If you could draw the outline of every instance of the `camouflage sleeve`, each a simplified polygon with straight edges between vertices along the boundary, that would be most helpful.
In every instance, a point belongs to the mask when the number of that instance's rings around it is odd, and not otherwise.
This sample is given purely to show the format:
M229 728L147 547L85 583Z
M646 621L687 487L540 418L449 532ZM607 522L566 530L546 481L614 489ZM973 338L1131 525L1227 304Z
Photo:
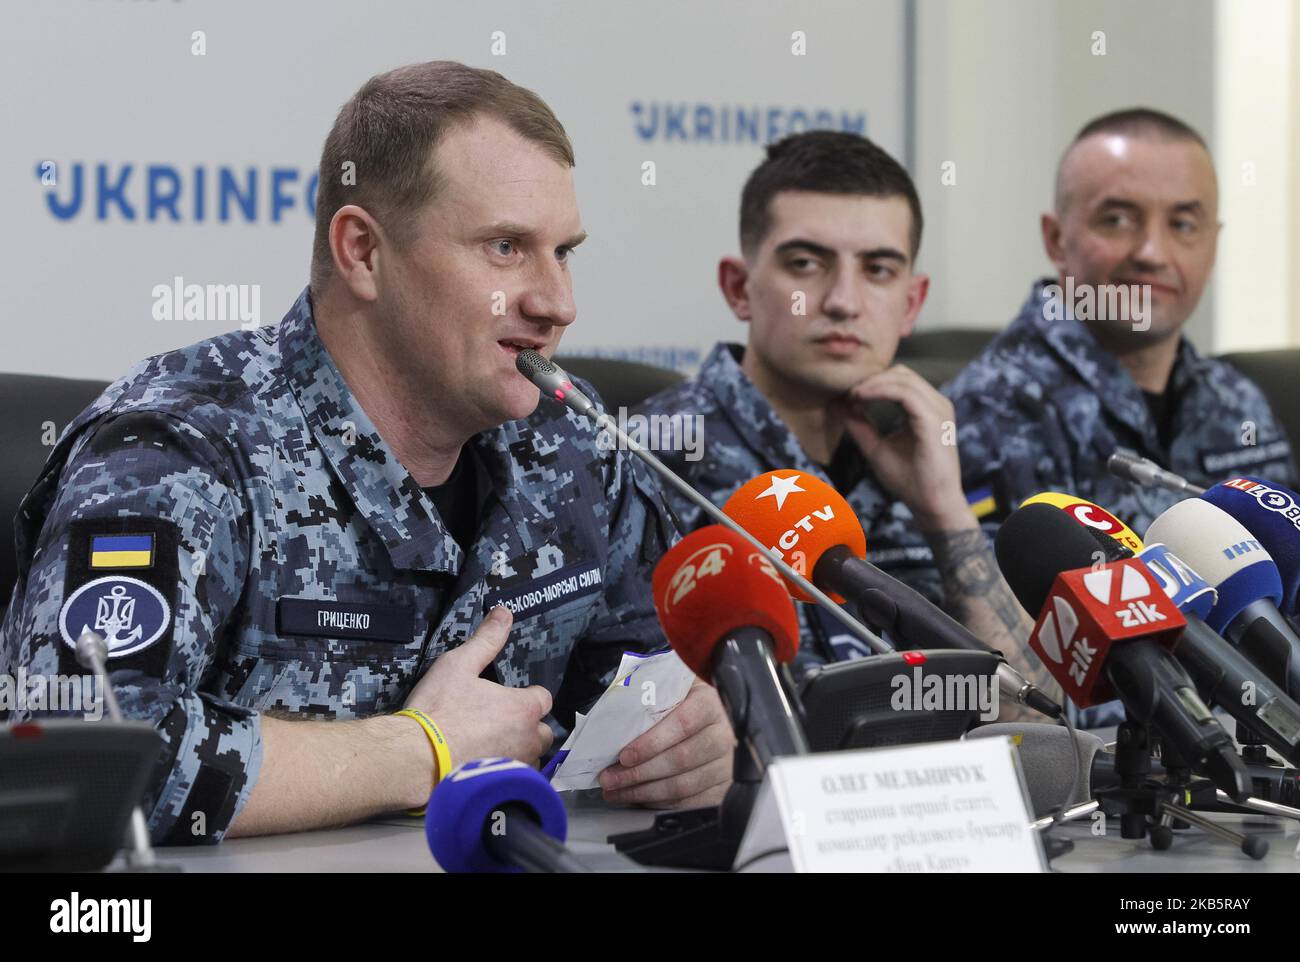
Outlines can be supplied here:
M29 535L34 547L7 617L0 660L7 671L22 665L31 674L80 674L71 646L84 627L93 627L109 641L109 673L124 716L153 723L165 744L145 799L151 835L158 844L217 843L246 801L261 762L260 716L198 689L214 663L222 627L240 600L248 564L249 528L238 487L225 480L230 460L198 429L185 421L155 412L131 412L97 422L74 443L43 521L32 520Z
M1087 439L1070 436L1068 423L1061 420L1055 407L1045 397L1037 407L1032 403L1017 403L1017 397L1002 397L996 405L991 401L968 402L958 406L958 441L964 488L968 494L985 491L996 501L996 512L982 525L990 532L1027 497L1047 489L1073 491L1076 487L1074 450L1084 447Z
M657 562L680 535L663 499L658 481L634 455L622 454L615 459L606 495L612 507L609 534L609 552L602 596L586 632L573 649L556 705L556 718L567 719L572 711L586 711L609 685L625 650L646 653L668 646L653 605L651 578Z

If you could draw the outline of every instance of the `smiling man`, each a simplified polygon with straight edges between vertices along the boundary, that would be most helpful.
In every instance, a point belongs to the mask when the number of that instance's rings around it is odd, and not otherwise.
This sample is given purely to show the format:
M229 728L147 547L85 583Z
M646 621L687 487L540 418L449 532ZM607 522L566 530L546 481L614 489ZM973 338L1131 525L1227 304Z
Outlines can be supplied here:
M1207 487L1235 474L1259 474L1293 487L1297 478L1290 445L1261 390L1228 363L1201 356L1182 332L1211 275L1219 230L1216 173L1202 137L1175 117L1149 109L1130 109L1102 116L1085 125L1065 153L1058 168L1054 210L1041 216L1042 242L1058 276L1035 284L1018 317L944 391L955 403L966 489L990 488L998 509L986 519L990 531L1028 496L1048 490L1074 494L1109 510L1138 534L1182 496L1163 490L1137 487L1110 474L1105 463L1118 447L1131 449L1199 485ZM1082 719L1086 725L1114 724L1123 715L1117 704L1088 712Z
M833 485L851 503L868 535L868 560L927 595L985 641L1009 654L1013 665L1049 692L1056 685L1023 646L1032 625L1001 578L990 547L963 492L951 403L914 371L893 362L898 343L913 330L930 281L914 269L923 225L919 200L909 175L893 158L864 137L818 130L774 142L743 188L740 213L741 257L724 257L718 267L718 285L734 317L748 325L748 344L717 344L696 377L645 402L643 414L704 416L704 457L690 461L680 452L660 455L718 505L751 477L777 468L806 471ZM797 668L867 654L859 642L816 608L800 607L806 633ZM691 502L668 494L687 529L709 522ZM894 411L895 429L868 413L883 406Z
M493 72L437 61L373 77L341 110L323 148L311 282L277 327L235 332L146 360L114 384L66 430L19 514L19 583L0 634L0 672L77 673L73 645L85 626L107 636L109 669L125 714L155 724L166 745L146 807L154 839L172 844L341 824L384 812L420 807L450 765L485 756L511 756L533 764L608 685L625 649L644 651L664 645L650 596L650 571L677 534L655 484L635 461L599 447L590 428L515 372L514 360L524 346L551 354L576 314L568 259L584 235L572 183L573 151L562 126L542 100ZM661 806L718 802L730 780L732 734L714 690L698 684L678 707L628 747L604 779L610 798ZM559 584L584 586L566 593L536 590Z

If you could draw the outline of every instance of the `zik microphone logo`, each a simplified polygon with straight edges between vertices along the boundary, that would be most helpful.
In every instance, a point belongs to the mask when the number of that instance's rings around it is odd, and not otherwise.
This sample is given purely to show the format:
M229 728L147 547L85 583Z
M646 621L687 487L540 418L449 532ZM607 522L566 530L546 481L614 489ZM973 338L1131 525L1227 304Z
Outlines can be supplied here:
M1067 670L1069 678L1080 688L1084 687L1097 653L1097 647L1079 633L1080 619L1068 600L1058 594L1051 598L1052 610L1045 615L1037 633L1038 645L1049 658L1058 664L1064 664L1066 653L1070 654L1071 662Z
M1150 583L1135 568L1124 566L1118 587L1119 597L1115 598L1115 569L1105 568L1090 572L1083 577L1084 586L1093 597L1102 604L1112 608L1114 614L1124 628L1134 628L1167 620L1167 616L1155 605L1143 600L1153 594ZM1117 609L1113 607L1117 605L1127 605Z

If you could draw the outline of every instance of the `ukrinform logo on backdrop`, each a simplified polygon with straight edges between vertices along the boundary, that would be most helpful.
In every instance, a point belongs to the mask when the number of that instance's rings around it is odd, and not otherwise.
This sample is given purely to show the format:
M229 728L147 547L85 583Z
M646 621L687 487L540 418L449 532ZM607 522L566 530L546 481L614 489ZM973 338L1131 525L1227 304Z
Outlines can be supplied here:
M684 452L686 462L697 462L702 456L705 426L703 416L676 414L629 415L626 407L619 407L616 418L619 429L639 447L652 451ZM629 446L622 437L603 429L597 437L598 450L606 451L616 447L620 450L627 450Z
M1048 320L1062 320L1069 316L1081 321L1120 321L1130 323L1134 331L1140 332L1148 330L1151 324L1151 285L1106 285L1076 284L1073 276L1067 276L1064 289L1058 284L1045 285L1043 291L1046 302L1043 308L1043 317Z
M162 163L61 163L47 158L36 163L35 175L44 192L47 210L57 220L73 220L82 215L101 221L280 223L295 215L314 221L319 173L313 168L278 166L265 168L199 164L184 166Z
M794 107L783 105L746 105L693 102L638 101L629 104L635 132L640 141L648 141L732 144L741 143L762 144L777 140L787 135L815 129L826 129L867 135L867 112L819 107Z

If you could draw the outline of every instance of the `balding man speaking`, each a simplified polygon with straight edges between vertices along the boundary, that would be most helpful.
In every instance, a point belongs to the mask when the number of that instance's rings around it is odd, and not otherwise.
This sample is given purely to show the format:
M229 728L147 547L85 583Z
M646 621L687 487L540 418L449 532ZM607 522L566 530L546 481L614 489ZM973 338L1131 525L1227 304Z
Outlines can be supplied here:
M568 258L584 237L573 184L573 151L563 127L541 99L494 72L438 61L375 76L342 108L324 145L311 282L278 326L227 334L149 359L117 381L67 428L19 513L19 581L0 634L0 672L79 673L73 646L86 626L106 636L110 674L125 714L154 724L166 743L145 807L154 839L173 844L319 827L420 806L453 763L502 754L535 763L609 683L625 649L645 651L665 644L650 601L651 569L677 534L656 485L635 460L598 446L592 430L559 404L547 403L514 366L521 348L551 354L576 314ZM664 806L717 803L730 779L733 738L716 692L698 683L684 701L629 746L601 780L610 799Z

